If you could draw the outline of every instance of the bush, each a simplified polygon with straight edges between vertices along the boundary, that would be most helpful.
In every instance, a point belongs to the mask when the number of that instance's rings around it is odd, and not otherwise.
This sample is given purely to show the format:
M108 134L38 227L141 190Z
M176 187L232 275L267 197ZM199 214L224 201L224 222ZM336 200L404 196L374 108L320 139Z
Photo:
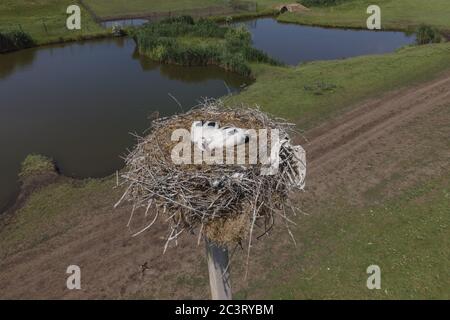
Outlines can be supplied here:
M194 20L191 16L185 15L184 16L168 18L162 20L160 23L163 24L182 23L183 24L194 25Z
M241 26L240 26L236 28L229 28L225 34L226 47L229 51L234 52L236 52L242 50L242 48L245 48L251 45L251 35L245 27Z
M250 46L243 49L244 58L249 61L254 62L261 63L265 63L273 65L282 65L282 63L281 63L267 55L267 54L257 49Z
M422 25L418 27L416 34L416 44L421 45L433 43L437 43L441 42L442 38L441 35L438 30L430 26L426 25Z
M5 52L10 51L17 50L30 47L34 45L34 42L30 35L22 31L16 30L18 31L6 32L0 32L0 52Z
M139 36L140 37L152 36L167 37L191 36L202 37L223 38L227 30L227 27L222 27L210 20L205 19L201 19L196 22L195 23L192 17L184 16L184 17L165 19L158 23L147 24L133 31L132 35L135 37Z
M228 28L219 26L218 24L213 21L206 19L200 19L195 25L195 26L192 31L192 35L202 37L204 37L223 38Z
M220 58L220 66L225 69L228 70L235 72L244 76L250 76L251 72L250 68L247 64L247 62L242 53L235 53L233 54L227 51L223 51Z

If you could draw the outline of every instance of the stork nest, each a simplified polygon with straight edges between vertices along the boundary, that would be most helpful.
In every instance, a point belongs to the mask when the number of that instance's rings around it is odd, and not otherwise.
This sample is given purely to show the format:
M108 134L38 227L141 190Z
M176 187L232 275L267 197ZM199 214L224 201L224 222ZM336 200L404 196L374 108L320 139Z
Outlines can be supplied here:
M197 232L200 240L203 235L220 245L227 245L248 239L248 246L250 250L253 231L259 227L260 232L259 236L266 234L274 224L276 215L282 217L291 236L289 225L292 221L288 217L288 213L295 214L296 209L291 205L288 196L291 191L303 189L304 173L297 170L300 160L305 166L304 159L298 159L294 151L295 147L289 143L289 132L293 131L294 125L277 118L272 118L258 109L241 106L234 108L225 107L220 100L207 100L185 113L153 120L150 133L144 137L137 137L137 144L125 159L127 167L121 175L121 184L126 185L126 190L116 206L125 201L131 202L133 206L129 224L138 209L145 215L153 214L147 225L133 235L137 235L149 229L160 217L164 217L169 226L169 233L164 251L172 240L176 240L184 231ZM273 175L261 175L262 164L258 164L175 164L171 157L173 148L180 141L171 141L172 132L176 129L190 130L192 123L201 120L219 122L221 126L228 125L248 129L279 129L280 140L288 141L281 145L279 153L279 170ZM196 148L192 143L192 151Z

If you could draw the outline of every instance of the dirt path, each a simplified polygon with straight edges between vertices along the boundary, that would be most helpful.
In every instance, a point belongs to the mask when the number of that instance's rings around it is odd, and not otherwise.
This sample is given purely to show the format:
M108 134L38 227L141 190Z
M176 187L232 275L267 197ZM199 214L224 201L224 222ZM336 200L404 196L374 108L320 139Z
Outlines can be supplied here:
M351 203L360 203L363 194L384 180L388 180L396 174L409 175L402 180L403 188L416 182L421 175L438 174L444 165L448 155L445 139L441 137L443 129L450 136L450 130L445 130L445 126L450 125L447 111L450 106L450 73L446 73L433 81L420 85L388 93L382 97L368 101L346 113L309 131L306 135L308 141L304 143L307 154L308 181L309 191L305 198L323 199L337 194L336 188L340 188L340 196L349 198ZM427 160L428 166L419 165L424 159L426 151L435 154ZM438 122L444 122L444 129L437 127ZM389 192L394 196L394 191Z
M83 212L84 218L75 227L29 249L20 251L0 261L0 298L208 298L203 248L195 245L196 237L189 236L180 241L178 247L169 249L163 257L162 252L166 230L164 226L157 225L144 236L132 239L126 225L130 208L124 207L112 213L110 206L96 204L91 212ZM450 104L450 72L435 80L422 85L390 93L378 99L374 99L354 108L349 112L308 132L306 136L309 142L304 143L308 158L308 186L307 199L314 201L335 195L336 186L342 186L339 192L344 193L350 201L357 201L370 188L399 170L404 173L406 164L410 165L433 152L439 152L433 159L433 175L438 170L444 170L450 155L442 132L448 125L448 108ZM78 264L82 269L82 291L68 291L65 287L66 276L65 271L69 264ZM429 168L414 169L414 176L426 175ZM264 268L256 262L254 268Z
M305 136L309 139L308 148L309 169L312 170L327 163L354 151L357 147L376 139L382 135L389 134L398 126L436 107L450 103L450 75L449 74L427 84L391 93L378 100L370 101L342 116L312 130Z

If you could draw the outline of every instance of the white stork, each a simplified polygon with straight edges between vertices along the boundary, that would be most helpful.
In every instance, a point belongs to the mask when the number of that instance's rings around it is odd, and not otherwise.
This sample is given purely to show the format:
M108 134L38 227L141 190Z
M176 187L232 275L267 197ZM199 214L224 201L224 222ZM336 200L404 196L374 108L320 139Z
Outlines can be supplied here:
M208 150L210 151L217 148L229 148L249 142L249 135L245 129L228 126L220 128L217 122L211 121L196 121L192 123L191 130L191 141L199 147L202 151Z

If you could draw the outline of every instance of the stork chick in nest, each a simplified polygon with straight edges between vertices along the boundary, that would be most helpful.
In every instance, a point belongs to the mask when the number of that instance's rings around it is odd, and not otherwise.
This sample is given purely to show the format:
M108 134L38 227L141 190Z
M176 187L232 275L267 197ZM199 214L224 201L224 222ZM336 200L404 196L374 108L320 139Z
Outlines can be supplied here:
M212 121L205 121L193 121L191 128L191 140L197 147L203 151L210 151L219 148L228 148L246 143L248 143L250 138L248 131L245 129L228 126L220 128L218 122Z

